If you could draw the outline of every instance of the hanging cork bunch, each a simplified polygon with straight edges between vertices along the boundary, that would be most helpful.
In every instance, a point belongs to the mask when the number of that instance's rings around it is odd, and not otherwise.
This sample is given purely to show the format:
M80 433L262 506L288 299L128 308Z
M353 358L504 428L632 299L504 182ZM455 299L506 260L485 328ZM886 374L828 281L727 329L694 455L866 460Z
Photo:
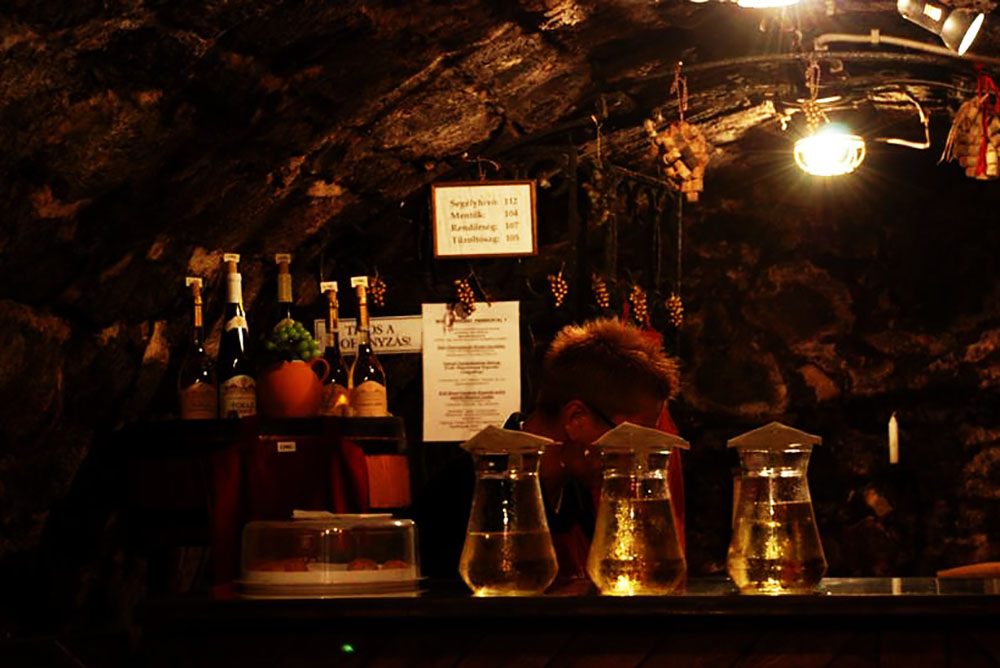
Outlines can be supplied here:
M650 141L657 154L657 159L665 177L675 186L676 190L684 193L688 202L698 202L699 194L704 188L704 173L709 160L709 145L707 140L697 127L684 121L675 122L663 130L657 130L654 121L646 120L645 127Z
M599 274L593 273L591 279L591 286L595 302L600 309L607 310L610 308L610 298L606 282Z
M638 324L644 326L649 324L649 318L647 296L646 291L636 283L632 288L629 295L629 301L631 305L633 317Z
M1000 98L1000 92L991 78L980 74L977 94L975 98L968 100L961 105L955 115L940 162L956 160L965 171L966 177L982 180L992 180L1000 177Z
M369 283L368 294L373 306L380 308L384 307L385 303L385 296L387 288L384 281L376 271L375 276L371 277Z
M704 174L709 158L709 145L707 140L698 128L685 121L684 117L688 104L688 93L686 77L682 76L682 62L676 62L674 80L669 92L677 94L679 119L663 130L657 130L655 123L647 118L645 128L665 177L672 182L677 190L684 193L688 202L698 202L699 194L704 188Z
M563 268L560 269L557 275L549 274L547 277L555 308L559 308L563 303L568 291L568 285L563 276Z
M474 292L468 280L466 279L456 279L454 283L456 291L456 298L458 303L466 315L473 313L476 309L476 301Z
M682 299L676 292L672 292L667 299L665 304L669 321L676 328L680 328L683 323L684 313L684 309Z

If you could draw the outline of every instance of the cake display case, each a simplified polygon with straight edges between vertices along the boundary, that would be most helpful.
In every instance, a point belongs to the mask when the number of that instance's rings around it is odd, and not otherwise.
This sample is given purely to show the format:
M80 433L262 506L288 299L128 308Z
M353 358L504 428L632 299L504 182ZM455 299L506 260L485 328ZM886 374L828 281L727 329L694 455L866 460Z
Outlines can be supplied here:
M239 583L241 594L247 598L325 598L347 596L417 596L420 579L415 525L412 520L394 518L387 514L338 514L296 511L294 518L286 521L252 521L247 524L242 535L242 571Z

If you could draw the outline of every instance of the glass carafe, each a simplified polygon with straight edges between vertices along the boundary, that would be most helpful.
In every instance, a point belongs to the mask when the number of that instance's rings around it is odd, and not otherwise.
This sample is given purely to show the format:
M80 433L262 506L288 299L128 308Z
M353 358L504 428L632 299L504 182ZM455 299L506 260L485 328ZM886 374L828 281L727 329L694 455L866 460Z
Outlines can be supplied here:
M624 423L594 444L601 448L603 460L603 478L594 534L587 560L587 573L603 595L660 595L672 593L686 576L686 563L676 528L668 483L668 461L672 447L688 447L683 439L663 432Z
M525 434L491 428L490 438L475 438L464 446L474 457L476 481L467 532L459 567L460 575L476 596L528 596L541 594L556 578L558 565L544 510L538 474L542 445L551 441Z
M743 594L799 594L812 592L826 571L827 566L815 520L806 474L812 446L821 442L820 438L777 423L770 424L731 440L728 446L737 448L740 458L741 474L736 483L732 537L727 558L727 571Z

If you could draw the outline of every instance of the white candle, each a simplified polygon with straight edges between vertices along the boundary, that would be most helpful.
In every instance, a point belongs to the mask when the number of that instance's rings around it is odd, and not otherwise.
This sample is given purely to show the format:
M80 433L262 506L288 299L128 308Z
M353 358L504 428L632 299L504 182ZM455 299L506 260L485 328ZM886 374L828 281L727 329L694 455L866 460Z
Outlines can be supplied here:
M895 412L893 412L890 418L888 425L889 462L891 464L897 464L899 460L898 427L898 424Z

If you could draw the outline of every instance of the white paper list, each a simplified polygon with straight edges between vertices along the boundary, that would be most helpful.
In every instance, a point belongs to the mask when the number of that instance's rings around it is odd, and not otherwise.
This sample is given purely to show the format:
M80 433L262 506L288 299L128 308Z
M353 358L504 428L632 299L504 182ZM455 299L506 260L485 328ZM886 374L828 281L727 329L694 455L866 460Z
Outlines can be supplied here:
M464 441L488 425L501 426L510 414L520 409L520 367L519 302L477 303L475 311L466 319L451 318L446 304L424 304L422 309L423 323L423 440L429 442L445 442Z

